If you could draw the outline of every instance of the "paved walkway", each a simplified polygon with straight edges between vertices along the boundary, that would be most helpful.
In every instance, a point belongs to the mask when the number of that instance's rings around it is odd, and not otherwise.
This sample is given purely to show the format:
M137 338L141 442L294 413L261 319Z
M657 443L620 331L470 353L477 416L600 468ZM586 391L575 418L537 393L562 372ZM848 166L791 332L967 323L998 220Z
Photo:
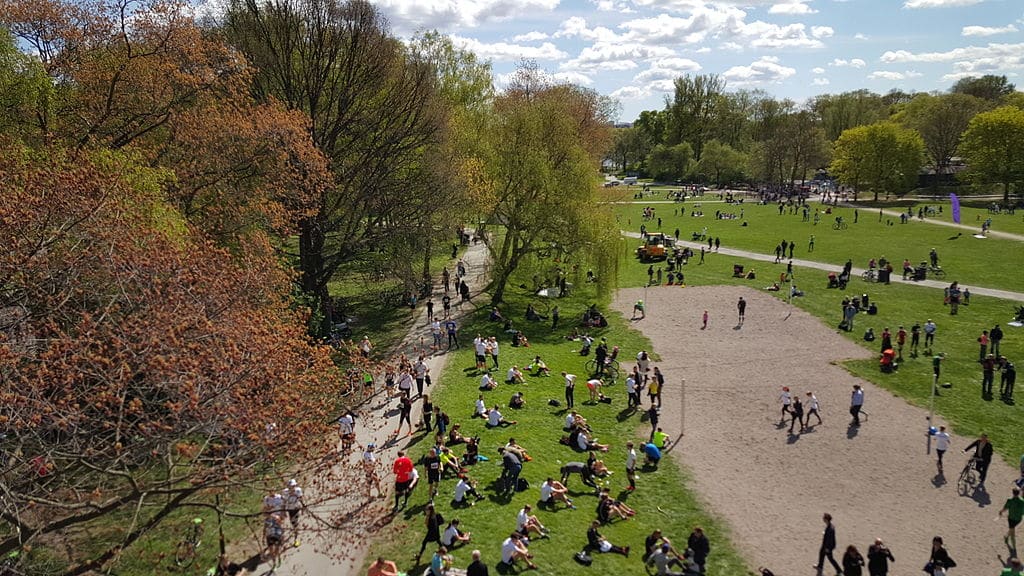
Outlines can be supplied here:
M339 466L352 468L358 464L364 445L376 442L381 484L389 493L387 498L367 503L362 491L362 484L344 487L345 495L311 506L306 522L315 516L334 521L347 515L359 515L359 520L342 530L325 527L306 531L300 547L285 550L282 566L273 571L278 575L301 575L356 574L360 572L377 531L389 524L392 501L393 479L390 471L397 452L415 443L422 435L400 438L396 443L387 444L387 437L394 427L397 418L388 419L389 407L397 405L379 393L360 407L357 414L356 441L358 445ZM489 255L485 244L479 243L468 248L462 257L467 266L466 282L470 285L473 300L479 298L488 278ZM404 352L415 362L421 340L428 348L432 342L424 304L416 309L414 323L405 338L386 358L393 358ZM462 319L476 309L479 303L457 303L461 299L452 291L452 315L461 328ZM448 356L445 352L429 355L426 361L431 376L436 383L445 368ZM444 294L442 286L435 286L433 297L436 313L443 313L441 298ZM413 404L412 422L421 422L421 403L417 401ZM308 501L316 501L316 496L308 486L305 494ZM454 281L456 260L447 265ZM266 573L270 566L261 564L259 574ZM303 485L315 486L316 482L306 480ZM356 477L363 480L361 472Z
M980 223L974 226L929 218L922 221L915 218L910 218L907 222L937 225L960 229L969 231L973 234L980 233L981 227ZM1024 235L1010 233L989 229L986 236L993 238L998 238L1016 241L1020 242L1024 242ZM899 211L882 209L883 213L897 218L906 213ZM846 204L840 204L848 208L866 209L863 207Z
M972 294L1017 301L1024 301L1024 293L981 287L961 285L961 288L969 287ZM715 251L715 253L772 263L776 263L774 255L724 247ZM794 266L839 272L843 269L841 265L795 258L792 261ZM937 289L946 289L951 282L937 280L907 281L902 280L901 273L893 273L893 281L898 283L902 282L910 285L927 287ZM698 251L702 248L707 246L703 243L682 240L678 240L676 244L690 247ZM853 266L851 273L851 277L858 278L867 270ZM635 232L621 231L624 236L640 239L641 235Z

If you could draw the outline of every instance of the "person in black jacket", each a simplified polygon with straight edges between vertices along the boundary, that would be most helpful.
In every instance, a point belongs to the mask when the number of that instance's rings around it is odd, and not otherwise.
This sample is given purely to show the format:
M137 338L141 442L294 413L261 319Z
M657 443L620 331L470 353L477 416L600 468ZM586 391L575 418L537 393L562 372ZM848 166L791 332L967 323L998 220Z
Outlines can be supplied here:
M822 518L826 525L823 535L822 543L819 551L818 562L814 567L820 576L824 568L823 561L827 558L838 574L842 574L842 569L834 557L833 552L836 546L836 538L834 525L832 523L832 517L829 513L825 513Z
M472 553L473 562L467 567L466 574L468 576L488 576L489 573L487 565L481 561L481 552L478 550L473 550Z
M943 546L943 539L939 536L934 536L932 543L932 548L930 556L930 560L926 568L930 569L929 574L935 574L937 569L945 570L957 566L956 562L951 558L946 550Z
M705 567L707 558L710 552L710 542L700 526L694 527L688 539L688 549L692 550L693 554L693 561L699 566L701 574L705 573Z
M888 562L896 562L890 550L884 544L880 538L876 538L874 544L869 547L867 555L868 559L868 571L870 576L887 576L889 568Z
M973 448L975 449L974 458L977 458L976 466L979 473L979 488L983 488L987 476L987 472L993 456L993 448L988 439L987 434L981 434L979 438L967 446L963 451L964 453Z
M592 550L600 552L612 552L621 554L627 556L629 555L630 547L622 547L613 545L604 538L598 530L600 522L594 520L587 532L588 546Z

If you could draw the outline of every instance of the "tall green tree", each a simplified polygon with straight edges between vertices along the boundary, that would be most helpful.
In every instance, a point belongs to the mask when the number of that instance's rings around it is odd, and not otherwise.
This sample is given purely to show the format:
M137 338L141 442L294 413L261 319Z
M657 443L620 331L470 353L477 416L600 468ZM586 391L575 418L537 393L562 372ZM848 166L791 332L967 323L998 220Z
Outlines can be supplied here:
M647 162L648 169L654 179L663 182L670 182L687 177L692 170L694 159L693 150L689 143L685 142L673 145L661 144L654 147L650 153Z
M607 238L615 235L615 227L607 218L598 226L595 222L605 210L596 203L598 167L610 139L611 110L603 99L593 91L570 85L551 85L534 67L523 67L518 70L507 91L496 99L494 112L487 124L479 127L488 144L483 153L486 178L479 184L486 187L481 205L489 207L483 227L497 231L485 237L493 262L491 293L495 304L503 301L508 282L513 273L534 256L554 250L578 258L587 258L587 252L603 246L598 252L607 252ZM598 269L598 277L608 275Z
M1005 106L991 111L978 114L971 120L963 137L961 149L968 165L967 177L975 183L984 184L1002 184L1004 203L1009 203L1010 188L1015 183L1019 184L1024 175L1024 110L1011 106Z
M937 95L921 94L914 98L908 105L901 116L903 123L919 132L923 140L929 161L937 174L949 172L950 159L955 156L963 133L974 116L988 107L988 103L977 97L962 93L938 94Z
M916 181L923 159L924 146L920 136L914 131L890 122L882 122L849 129L841 134L834 147L834 155L829 171L842 183L854 186L856 191L862 188L872 191L876 202L880 193L892 193L901 194L911 189Z
M429 60L419 59L390 34L385 21L377 9L364 0L230 0L222 26L226 38L245 55L254 66L253 91L261 98L279 100L311 117L311 137L329 161L335 182L319 196L316 213L299 222L299 264L301 288L318 303L325 320L319 327L321 332L327 331L328 283L340 265L368 254L388 253L398 258L415 253L432 213L449 208L435 199L433 168L426 155L442 138L446 118L445 107L437 96L438 76Z
M1016 90L1014 84L1010 83L1005 75L986 75L979 77L970 76L962 78L951 88L951 92L961 94L971 95L997 104Z
M716 187L721 187L722 183L742 178L747 161L747 156L729 145L716 140L711 140L705 146L704 154L697 164L697 170L715 183Z
M889 106L882 96L864 89L838 94L827 94L816 97L811 104L811 109L817 114L820 119L827 138L830 142L835 142L844 131L850 128L874 123L887 119L889 114Z
M703 151L704 143L710 139L715 125L716 114L726 87L725 80L716 75L691 75L687 74L674 80L674 92L671 98L666 96L667 127L666 144L673 146L684 142L690 144L695 158L699 160Z

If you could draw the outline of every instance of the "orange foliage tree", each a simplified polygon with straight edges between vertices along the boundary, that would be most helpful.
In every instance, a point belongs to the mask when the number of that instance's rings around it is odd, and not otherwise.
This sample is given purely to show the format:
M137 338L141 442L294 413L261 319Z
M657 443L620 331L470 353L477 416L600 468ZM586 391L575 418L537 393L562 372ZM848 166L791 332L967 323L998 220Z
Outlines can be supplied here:
M122 153L97 152L70 157L57 148L35 151L6 142L0 149L0 240L6 248L0 255L0 449L0 555L48 541L117 514L116 536L90 547L87 557L73 551L65 574L82 574L102 567L176 510L186 507L210 507L213 494L242 486L252 489L281 486L293 466L320 472L326 482L310 502L335 496L349 470L332 470L334 447L329 432L342 382L327 350L308 341L301 314L289 305L290 274L278 264L264 236L250 233L232 255L202 238L161 202L161 187L169 173L139 167ZM335 522L326 517L315 525L329 529ZM259 515L257 509L226 512Z

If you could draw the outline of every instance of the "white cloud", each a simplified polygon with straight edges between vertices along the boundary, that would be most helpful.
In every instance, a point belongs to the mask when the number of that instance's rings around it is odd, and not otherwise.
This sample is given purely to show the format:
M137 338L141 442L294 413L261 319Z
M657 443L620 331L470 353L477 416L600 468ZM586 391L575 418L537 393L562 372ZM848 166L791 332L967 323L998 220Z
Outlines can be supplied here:
M593 80L589 75L574 71L565 71L552 74L551 76L556 82L574 84L584 86L590 86L593 84Z
M611 0L591 0L598 10L608 12L612 11L626 14L634 12L627 2Z
M816 67L811 70L812 73L817 74L823 74L825 71L825 69L821 67Z
M764 56L747 66L734 66L725 71L722 75L732 86L759 85L780 82L796 74L796 69L780 65L778 57Z
M476 39L457 36L451 36L451 40L455 45L473 52L482 58L499 61L515 61L523 59L548 60L561 60L569 56L550 42L545 42L539 46L528 46L503 42L489 43L483 43Z
M649 90L642 87L630 86L626 86L615 90L611 93L611 97L614 98L624 100L635 100L647 98L651 94Z
M694 51L695 53L700 54L709 53L712 51L710 47L704 46Z
M866 62L862 59L856 58L849 60L836 58L828 65L835 67L843 67L862 68L866 66Z
M531 42L544 40L550 37L547 33L536 31L532 31L527 33L517 35L513 37L513 42Z
M374 4L380 7L399 31L436 28L443 30L464 27L475 27L487 22L500 21L522 16L535 16L540 12L550 12L558 6L560 0L374 0Z
M984 0L906 0L903 7L912 9L923 8L932 8L955 7L970 6L981 2Z
M893 71L874 71L868 75L868 79L879 80L885 80L896 81L905 80L922 76L921 73L914 71L899 72Z
M820 48L825 46L820 40L807 36L805 24L796 23L783 26L767 23L760 21L756 21L749 24L739 24L739 34L748 38L747 42L754 48L778 49L783 48Z
M724 42L719 48L723 50L739 52L742 52L744 47L740 44L735 42Z
M859 32L854 35L854 39L864 41L869 40L869 36Z
M1019 30L1012 24L1000 27L970 26L966 26L962 28L962 36L987 36L1010 33L1015 33Z
M883 62L887 63L904 62L943 62L962 61L989 58L1006 58L1011 59L1015 57L1019 60L1024 52L1024 43L1012 44L999 44L991 43L986 46L971 46L958 48L944 52L934 52L914 53L906 50L890 51L885 52L879 59Z
M601 69L606 70L627 70L639 67L636 61L674 56L674 51L668 48L657 46L649 46L637 43L631 43L621 44L600 42L584 48L577 57L562 64L560 69L567 70L580 70L589 71Z
M826 38L834 36L834 30L832 27L824 26L811 26L811 35L815 38Z
M812 85L817 86L825 86L830 84L830 81L826 78L814 78L812 82Z
M817 11L809 6L805 1L795 0L791 0L782 3L774 4L770 7L769 12L771 14L801 15L818 13Z
M608 28L598 26L594 29L589 28L586 19L578 16L573 16L563 22L559 28L554 34L554 38L566 38L577 37L583 40L593 42L617 42L627 40Z
M689 72L695 72L701 70L701 66L696 62L683 58L662 58L653 62L650 68L641 72L634 77L635 83L649 83L663 80L667 80L671 81Z

